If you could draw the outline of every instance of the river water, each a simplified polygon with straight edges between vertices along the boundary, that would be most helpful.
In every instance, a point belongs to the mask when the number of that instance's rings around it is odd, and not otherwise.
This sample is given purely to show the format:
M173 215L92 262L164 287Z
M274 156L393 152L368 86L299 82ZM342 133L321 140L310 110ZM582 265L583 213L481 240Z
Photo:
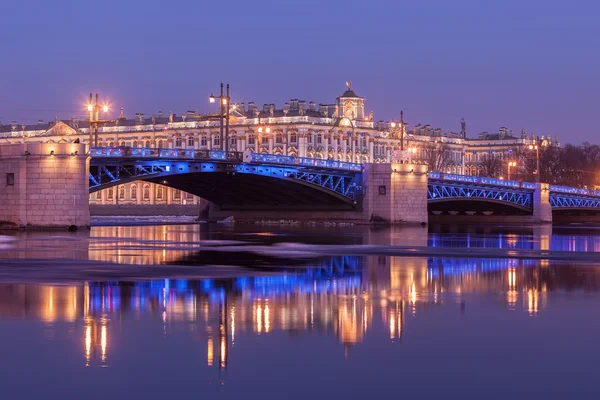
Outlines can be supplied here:
M529 398L597 398L600 354L600 227L459 227L453 226L378 229L346 226L294 226L178 224L111 225L115 221L97 221L99 225L88 231L65 234L43 232L3 233L0 237L0 394L5 399L79 398L144 399L186 398L321 399L389 397L486 399Z

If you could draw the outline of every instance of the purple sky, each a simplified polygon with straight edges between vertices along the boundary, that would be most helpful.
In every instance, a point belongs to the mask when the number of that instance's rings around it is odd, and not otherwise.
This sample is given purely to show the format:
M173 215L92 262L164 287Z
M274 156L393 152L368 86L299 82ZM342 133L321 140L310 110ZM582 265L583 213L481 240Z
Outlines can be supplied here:
M600 3L595 0L514 0L492 1L470 0L368 1L306 0L298 1L275 0L236 1L160 0L132 1L7 0L0 2L0 50L0 121L6 124L13 120L25 123L85 114L84 103L90 92L98 92L117 109L122 105L130 118L135 113L209 111L208 96L223 81L232 84L232 101L282 104L292 97L328 104L345 90L344 81L352 80L355 91L366 98L366 111L373 110L377 121L398 118L401 108L409 125L420 123L459 131L461 117L465 117L469 136L507 126L517 133L523 128L529 133L558 135L561 142L597 141L595 115L600 103L600 25L598 21Z

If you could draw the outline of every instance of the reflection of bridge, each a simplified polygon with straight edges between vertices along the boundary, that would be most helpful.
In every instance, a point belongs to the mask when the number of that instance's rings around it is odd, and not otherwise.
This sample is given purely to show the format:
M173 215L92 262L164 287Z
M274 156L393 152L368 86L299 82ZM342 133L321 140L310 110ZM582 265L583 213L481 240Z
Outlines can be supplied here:
M266 208L297 207L348 209L360 208L365 192L363 177L366 166L346 162L266 154L197 150L157 149L118 147L120 148L91 148L90 192L96 191L119 184L139 179L167 185L197 195L222 206L231 207ZM448 211L479 212L491 211L509 214L532 214L535 206L534 193L538 190L547 191L550 205L553 210L600 210L600 191L543 185L538 189L534 183L430 172L428 176L427 195L430 210ZM387 194L384 188L380 194ZM200 178L196 173L203 173Z

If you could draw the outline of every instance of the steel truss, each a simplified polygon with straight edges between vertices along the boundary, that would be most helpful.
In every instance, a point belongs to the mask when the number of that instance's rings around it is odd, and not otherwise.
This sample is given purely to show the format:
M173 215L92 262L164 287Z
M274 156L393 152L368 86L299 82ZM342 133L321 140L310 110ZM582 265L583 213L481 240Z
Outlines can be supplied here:
M484 199L514 204L521 207L532 209L532 191L517 190L509 188L476 186L446 182L434 181L430 181L428 185L427 200L437 200L463 198L466 199Z
M600 198L585 197L577 196L570 196L566 194L560 193L550 193L550 203L552 208L581 208L596 209L600 209Z
M356 181L355 176L339 175L335 175L327 173L317 173L302 171L292 171L287 173L287 177L295 179L320 186L338 193L345 197L355 200L357 199L358 189L359 188Z
M155 175L162 174L168 171L169 166L152 164L146 165L121 165L117 164L109 165L100 164L100 165L90 165L89 182L89 188L94 189L102 185L115 183L119 181L137 177L142 178L151 175Z

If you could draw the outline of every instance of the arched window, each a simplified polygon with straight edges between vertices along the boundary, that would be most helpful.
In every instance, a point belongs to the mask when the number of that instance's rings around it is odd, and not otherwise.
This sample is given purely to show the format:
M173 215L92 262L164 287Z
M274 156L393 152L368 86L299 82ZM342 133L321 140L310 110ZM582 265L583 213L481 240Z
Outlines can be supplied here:
M138 146L138 141L133 141L132 147L135 148L139 147Z
M296 133L292 133L291 135L290 133L290 143L296 143L297 141L297 135Z
M149 200L150 198L150 185L144 185L143 190L143 199L145 200Z
M175 142L175 147L181 147L182 145L182 141L181 137L176 137Z
M200 146L207 146L207 140L206 136L202 136L200 139Z
M163 146L163 142L164 141L160 140L158 142L158 148L162 148Z
M150 146L150 141L148 140L146 140L144 145L145 146L143 147L150 148L151 144Z
M114 147L114 142L111 141L109 144L109 147Z
M124 186L120 186L119 189L119 199L124 199L125 197L125 188Z
M255 137L253 136L249 136L248 139L248 143L249 145L253 145L257 142L255 142Z
M131 199L137 199L137 185L132 185L131 188Z
M177 200L181 199L181 191L179 190L174 190L173 194L173 198Z
M213 139L213 146L220 146L220 137L218 136L214 136Z
M114 191L113 188L109 188L108 190L108 194L107 196L108 200L112 200L114 195Z
M194 137L190 135L191 136L188 136L187 142L187 146L190 147L194 147Z
M261 140L261 144L266 144L264 145L268 144L268 140L269 140L268 136L264 135L266 136L262 136Z
M322 138L323 138L321 134L317 135L317 143L320 144L322 143Z
M125 141L121 141L120 146L126 146L126 145Z
M230 139L230 145L232 146L236 146L237 144L237 138L234 136L233 135Z
M163 189L160 185L157 189L156 196L157 200L162 200L163 198Z
M279 144L283 143L283 136L281 134L277 134L275 140L275 142Z

